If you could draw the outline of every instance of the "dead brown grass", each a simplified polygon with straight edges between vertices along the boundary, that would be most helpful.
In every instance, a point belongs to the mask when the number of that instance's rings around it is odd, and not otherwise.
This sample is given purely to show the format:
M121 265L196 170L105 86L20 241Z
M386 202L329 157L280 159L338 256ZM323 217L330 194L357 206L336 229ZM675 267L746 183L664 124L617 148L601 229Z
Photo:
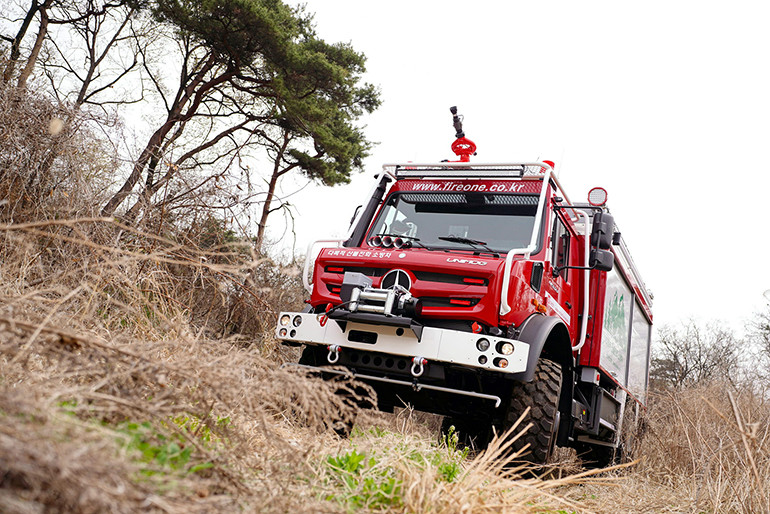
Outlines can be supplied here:
M6 401L0 407L5 437L0 453L5 473L0 479L0 495L8 508L23 503L68 511L131 511L138 507L182 512L198 504L202 510L243 501L280 513L310 500L288 493L295 475L309 472L305 462L316 446L291 444L278 427L287 422L312 433L326 432L333 421L353 416L339 392L350 387L345 381L329 385L277 367L274 350L258 341L208 339L206 321L196 326L190 313L201 296L181 294L189 280L216 283L215 301L249 286L242 283L254 266L244 265L243 253L224 254L187 247L159 237L147 236L101 219L20 224L0 227L3 262L0 268L0 395ZM173 492L159 496L158 491L171 486L156 478L144 484L135 480L131 456L121 461L119 446L98 427L148 421L161 437L179 437L193 449L193 461L213 465L199 476L174 476ZM105 238L124 229L136 240L118 247L106 246ZM101 485L89 493L86 485L102 475L117 494L102 494ZM259 295L251 294L263 313L273 311ZM188 268L186 274L176 275L173 267ZM62 415L62 404L77 417Z
M582 505L600 512L622 504L624 512L770 512L770 405L767 400L752 393L750 386L740 387L724 383L709 383L682 390L653 393L646 417L646 431L639 445L638 455L640 462L631 472L623 474L613 487L582 486L566 492L570 497L580 497Z
M7 399L1 407L4 419L15 421L4 425L2 457L6 474L0 482L0 489L50 506L62 504L62 510L100 511L105 505L92 502L97 497L130 512L139 500L144 502L163 485L154 481L146 486L125 488L125 494L101 495L99 486L93 494L66 495L80 486L99 483L100 474L117 477L105 483L125 483L132 466L111 464L118 459L115 443L97 425L117 426L126 421L148 421L168 437L178 434L193 448L193 462L212 462L213 466L203 477L175 477L181 484L164 501L186 499L210 507L209 502L235 504L236 499L271 503L278 512L290 507L296 498L285 489L290 477L307 470L305 462L315 449L312 445L292 445L276 427L286 422L317 432L325 432L330 421L350 412L332 387L276 367L251 350L205 341L110 342L6 318L0 320L1 353L4 367L0 396ZM168 421L181 418L197 421L196 430L182 424ZM76 418L65 417L60 411L63 404ZM202 427L217 445L200 437ZM217 422L226 416L229 421L225 426ZM201 490L206 501L195 498ZM195 491L196 495L184 494L184 489Z
M100 433L70 417L56 414L34 401L31 395L3 387L0 397L0 410L3 414L0 426L0 467L3 471L0 480L0 512L71 512L75 511L92 512L114 511L127 512L138 510L144 503L151 504L152 494L148 487L131 480L131 474L135 471L129 463L116 454L114 445Z
M689 493L693 508L719 512L770 512L770 403L764 398L754 395L749 385L738 388L726 383L714 383L686 390L655 395L651 407L643 473L664 483L684 487Z

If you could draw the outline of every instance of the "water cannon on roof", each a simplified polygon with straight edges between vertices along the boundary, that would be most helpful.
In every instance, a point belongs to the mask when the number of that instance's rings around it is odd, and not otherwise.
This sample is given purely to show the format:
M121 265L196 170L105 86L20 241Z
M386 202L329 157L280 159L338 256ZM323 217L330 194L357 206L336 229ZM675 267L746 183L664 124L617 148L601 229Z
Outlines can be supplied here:
M452 151L459 157L459 161L449 161L452 162L470 162L470 155L476 155L476 144L465 136L462 125L463 117L457 114L457 106L453 106L449 109L453 116L453 123L456 133L455 135L456 139L451 146Z

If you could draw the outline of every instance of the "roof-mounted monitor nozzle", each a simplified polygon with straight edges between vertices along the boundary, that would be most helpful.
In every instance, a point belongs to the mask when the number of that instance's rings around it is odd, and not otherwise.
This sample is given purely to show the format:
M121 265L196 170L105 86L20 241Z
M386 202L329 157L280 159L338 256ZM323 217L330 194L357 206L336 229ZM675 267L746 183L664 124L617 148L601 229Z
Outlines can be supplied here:
M462 119L457 113L457 106L453 106L449 108L453 116L453 121L454 127L456 131L455 138L461 138L465 136L462 127Z
M453 123L456 133L455 135L456 139L451 146L453 152L459 157L459 161L453 161L456 162L470 162L470 155L476 155L476 145L470 140L466 138L462 126L462 116L458 115L456 106L453 106L449 108L453 116Z

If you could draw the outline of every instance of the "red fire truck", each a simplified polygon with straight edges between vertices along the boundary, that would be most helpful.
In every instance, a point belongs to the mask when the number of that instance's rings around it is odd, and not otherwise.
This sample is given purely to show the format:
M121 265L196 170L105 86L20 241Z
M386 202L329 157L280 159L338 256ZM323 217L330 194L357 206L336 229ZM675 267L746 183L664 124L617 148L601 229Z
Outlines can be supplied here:
M528 406L532 427L513 445L535 463L547 462L555 445L575 447L586 461L605 466L623 449L624 433L646 404L652 320L651 298L606 205L606 191L592 188L587 203L572 202L553 173L553 162L470 163L477 146L465 137L456 108L452 108L456 139L451 149L460 157L454 162L390 164L383 167L367 205L356 212L347 239L315 241L309 247L303 279L310 296L306 312L281 312L275 334L285 344L305 346L299 364L327 375L348 374L373 386L381 410L407 405L444 416L444 427L454 426L465 441L482 447L517 420Z

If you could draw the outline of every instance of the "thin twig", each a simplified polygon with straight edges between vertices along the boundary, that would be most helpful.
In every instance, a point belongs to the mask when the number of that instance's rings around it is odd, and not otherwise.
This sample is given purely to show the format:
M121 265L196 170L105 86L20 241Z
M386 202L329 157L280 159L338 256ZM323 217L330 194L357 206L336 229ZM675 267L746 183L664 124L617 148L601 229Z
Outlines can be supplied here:
M743 444L755 478L758 484L760 479L756 464L750 449L748 441L741 418L740 413L737 407L735 400L731 391L727 392L740 433Z

